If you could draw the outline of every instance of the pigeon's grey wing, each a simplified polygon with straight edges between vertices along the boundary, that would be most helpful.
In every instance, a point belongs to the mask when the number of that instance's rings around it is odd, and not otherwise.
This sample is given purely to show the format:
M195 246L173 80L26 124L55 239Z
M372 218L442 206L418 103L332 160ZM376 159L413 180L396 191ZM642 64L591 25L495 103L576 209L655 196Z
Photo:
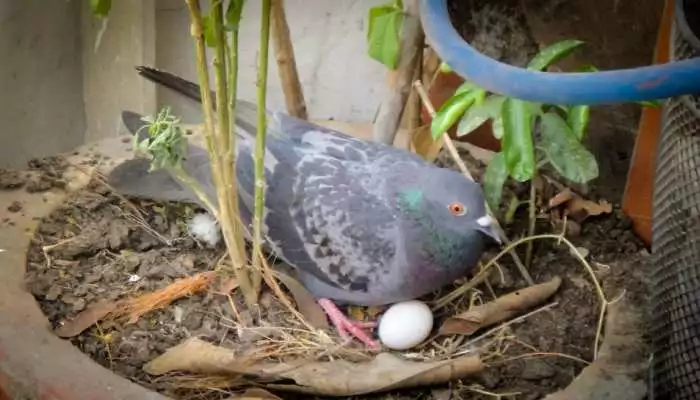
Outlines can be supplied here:
M294 147L293 152L282 146L283 141L273 141L268 149L279 162L272 171L267 191L265 223L272 248L279 256L302 271L333 287L352 292L367 292L377 285L389 271L395 252L395 216L382 196L384 186L380 175L372 173L366 162L373 155L354 149L350 149L335 141L336 137L315 129L297 137L301 143Z

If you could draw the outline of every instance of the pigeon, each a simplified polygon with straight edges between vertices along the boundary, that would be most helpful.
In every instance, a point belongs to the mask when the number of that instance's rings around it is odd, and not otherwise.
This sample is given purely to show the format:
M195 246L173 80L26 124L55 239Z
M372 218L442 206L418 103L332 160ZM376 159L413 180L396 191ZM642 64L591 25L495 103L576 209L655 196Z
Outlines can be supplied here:
M392 146L360 139L280 112L266 109L268 122L264 165L266 184L262 229L266 249L293 268L300 282L315 298L343 339L357 339L373 349L379 346L363 328L374 326L349 319L336 305L380 306L422 297L463 277L476 265L482 254L487 238L500 243L493 219L488 214L480 185L455 171L439 167L408 151ZM162 201L190 202L204 206L187 186L182 185L165 170L149 171L149 160L137 157L123 162L108 175L108 183L117 191L127 195ZM244 100L237 100L236 125L236 174L238 181L241 219L247 226L251 224L254 205L254 154L257 116L257 105ZM189 143L182 168L197 181L216 205L216 199L207 150ZM200 102L199 85L165 71L140 65L140 75ZM140 114L124 110L121 119L131 133L147 137Z

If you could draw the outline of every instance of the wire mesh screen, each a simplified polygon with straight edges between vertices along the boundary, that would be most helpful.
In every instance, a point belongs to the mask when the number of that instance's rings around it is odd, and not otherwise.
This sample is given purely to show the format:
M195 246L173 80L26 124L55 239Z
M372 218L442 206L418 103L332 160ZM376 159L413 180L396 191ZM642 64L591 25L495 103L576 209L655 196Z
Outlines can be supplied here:
M657 151L653 211L653 269L651 282L652 310L651 337L653 352L652 377L653 399L693 400L700 399L700 155L700 95L671 98L664 105L662 129ZM684 18L677 19L672 29L672 59L677 60L697 57L700 52L687 37L690 32Z

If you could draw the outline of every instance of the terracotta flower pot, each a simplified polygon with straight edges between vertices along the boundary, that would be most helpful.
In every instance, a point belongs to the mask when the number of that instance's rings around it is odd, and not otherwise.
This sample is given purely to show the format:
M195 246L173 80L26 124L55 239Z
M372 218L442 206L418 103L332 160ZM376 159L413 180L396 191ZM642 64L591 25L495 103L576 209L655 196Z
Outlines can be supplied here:
M450 137L454 140L471 144L475 146L496 152L500 150L500 141L494 138L490 119L470 134L460 137L456 137L456 132L457 124L448 130ZM428 92L429 97L436 110L447 100L452 96L454 92L464 81L460 76L452 72L446 74L442 73L438 75ZM425 108L421 108L422 120L425 124L430 120L430 116Z

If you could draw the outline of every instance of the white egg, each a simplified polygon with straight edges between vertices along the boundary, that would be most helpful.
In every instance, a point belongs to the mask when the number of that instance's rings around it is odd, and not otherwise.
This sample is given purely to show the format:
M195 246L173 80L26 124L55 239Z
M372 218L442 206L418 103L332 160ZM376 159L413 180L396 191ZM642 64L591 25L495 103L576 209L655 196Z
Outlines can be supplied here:
M394 350L405 350L410 348L419 344L429 336L433 326L433 314L429 307L423 302L416 300L412 300L393 304L387 310L381 317L378 328L378 336L383 345Z

